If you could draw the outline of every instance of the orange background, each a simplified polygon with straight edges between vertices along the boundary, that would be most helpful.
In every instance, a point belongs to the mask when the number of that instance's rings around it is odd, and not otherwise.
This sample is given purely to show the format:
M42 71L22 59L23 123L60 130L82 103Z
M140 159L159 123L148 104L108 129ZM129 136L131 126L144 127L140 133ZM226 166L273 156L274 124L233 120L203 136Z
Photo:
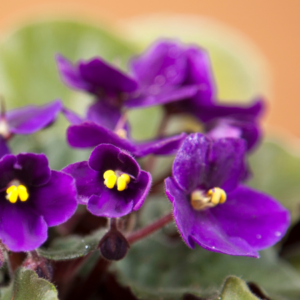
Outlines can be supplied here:
M61 16L73 16L96 22L103 22L112 25L118 20L143 14L160 12L197 14L213 18L238 29L246 35L256 44L267 59L271 69L273 82L272 91L273 98L267 116L267 124L284 129L300 137L299 103L300 95L300 38L300 0L294 0L190 0L179 1L173 0L153 0L149 1L129 0L106 1L98 0L25 0L1 0L0 5L0 29L2 33L28 20L56 15Z

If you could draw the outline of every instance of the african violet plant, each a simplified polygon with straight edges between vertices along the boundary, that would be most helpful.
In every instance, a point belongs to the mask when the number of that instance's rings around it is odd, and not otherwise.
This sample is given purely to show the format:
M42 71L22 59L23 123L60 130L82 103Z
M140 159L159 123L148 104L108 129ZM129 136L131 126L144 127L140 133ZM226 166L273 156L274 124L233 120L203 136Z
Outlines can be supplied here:
M0 183L1 187L0 218L1 260L6 266L7 271L11 271L9 252L28 252L22 267L33 270L41 277L51 281L54 266L65 280L63 286L59 287L59 299L90 299L97 287L92 279L107 274L111 262L125 258L131 246L169 224L176 224L177 230L172 233L190 248L201 247L218 255L245 256L258 258L260 250L270 247L282 239L290 223L290 214L274 197L247 186L247 181L252 175L247 159L249 153L259 146L261 131L259 123L264 107L263 98L257 98L249 106L221 104L217 98L216 88L208 54L205 50L194 45L187 45L171 40L160 40L139 55L130 60L128 74L98 57L73 63L61 55L56 56L58 70L62 80L70 88L92 94L94 100L83 115L78 115L58 100L43 106L30 106L6 112L2 109L0 128L1 138ZM52 124L60 112L71 123L65 135L69 145L76 151L84 148L91 149L90 158L66 166L60 171L50 171L46 155L42 154L27 153L11 154L7 144L15 134L30 134ZM151 140L137 141L131 137L128 110L159 105L164 109L164 118L155 138ZM65 236L77 233L79 225L96 219L94 229L103 228L86 238L94 240L83 249L76 245L68 251L73 254L62 258L64 262L57 262L56 256L67 237L57 240L58 235ZM146 202L159 193L167 196L160 201L170 201L172 208L169 213L145 226L141 226L140 218ZM182 114L189 115L202 124L203 132L179 132L171 136L166 134L169 120ZM172 170L153 176L158 156L173 156ZM76 287L76 278L79 268L89 266L89 276ZM124 289L123 299L135 299L132 293ZM47 231L48 227L59 225L66 222L55 230Z

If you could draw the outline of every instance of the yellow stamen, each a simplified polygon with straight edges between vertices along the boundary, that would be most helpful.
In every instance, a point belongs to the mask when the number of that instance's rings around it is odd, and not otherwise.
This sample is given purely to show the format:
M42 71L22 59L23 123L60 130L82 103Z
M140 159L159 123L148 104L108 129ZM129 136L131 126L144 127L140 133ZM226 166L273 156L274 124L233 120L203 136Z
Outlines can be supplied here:
M207 192L207 196L211 197L211 202L216 205L220 203L222 204L223 203L226 201L227 196L224 190L216 187L212 189Z
M126 189L127 188L127 184L130 182L130 178L129 175L125 174L123 174L118 178L117 183L117 187L118 191L122 191Z
M26 187L22 185L19 185L17 189L18 189L18 191L19 199L23 202L27 201L29 196L28 192Z
M27 189L24 185L19 185L17 186L13 185L9 187L8 187L6 191L7 195L6 194L6 199L10 201L12 203L16 203L18 199L18 198L23 202L27 201L29 197L29 195Z
M112 189L114 187L117 180L117 176L115 174L111 174L107 176L106 177L106 178L104 182L105 185L110 189Z
M106 179L110 176L113 175L115 175L115 172L111 170L106 171L103 175L103 178Z
M225 202L227 197L225 192L223 189L219 188L212 188L214 189L210 189L205 195L204 191L200 190L195 190L195 191L191 193L191 199L190 197L191 202L190 202L192 207L196 210L203 210L207 208L213 207L219 204L221 204Z
M122 191L126 189L128 184L130 181L130 177L129 175L124 173L120 175L118 171L114 172L113 170L107 170L103 175L104 180L104 184L110 189L114 188L114 187L117 182L117 189L118 191Z

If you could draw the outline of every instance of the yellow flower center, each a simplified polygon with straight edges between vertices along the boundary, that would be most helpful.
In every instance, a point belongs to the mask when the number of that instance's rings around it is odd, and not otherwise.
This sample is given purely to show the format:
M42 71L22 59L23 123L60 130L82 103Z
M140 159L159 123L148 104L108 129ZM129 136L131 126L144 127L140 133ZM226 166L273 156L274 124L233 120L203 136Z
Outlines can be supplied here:
M14 203L16 203L19 197L20 201L24 202L28 200L29 196L27 189L24 185L20 185L16 186L17 185L12 185L6 189L6 198L9 202Z
M191 202L191 206L196 210L204 210L207 208L213 207L226 201L227 196L224 190L220 188L216 187L214 188L209 190L206 194L201 190L196 190L192 192L190 200Z
M130 181L130 178L128 174L123 173L119 175L118 172L119 171L108 170L103 174L104 182L105 186L106 186L110 189L114 188L114 187L117 183L117 190L120 191L124 191L127 187Z

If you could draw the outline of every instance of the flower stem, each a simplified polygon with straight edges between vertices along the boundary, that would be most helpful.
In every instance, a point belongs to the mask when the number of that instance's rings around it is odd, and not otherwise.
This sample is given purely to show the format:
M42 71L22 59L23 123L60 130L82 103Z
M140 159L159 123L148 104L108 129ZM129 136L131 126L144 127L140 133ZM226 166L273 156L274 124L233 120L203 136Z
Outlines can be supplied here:
M151 224L130 234L127 237L127 241L130 243L128 244L132 244L150 235L172 221L173 220L173 216L172 212L168 214L155 221Z

